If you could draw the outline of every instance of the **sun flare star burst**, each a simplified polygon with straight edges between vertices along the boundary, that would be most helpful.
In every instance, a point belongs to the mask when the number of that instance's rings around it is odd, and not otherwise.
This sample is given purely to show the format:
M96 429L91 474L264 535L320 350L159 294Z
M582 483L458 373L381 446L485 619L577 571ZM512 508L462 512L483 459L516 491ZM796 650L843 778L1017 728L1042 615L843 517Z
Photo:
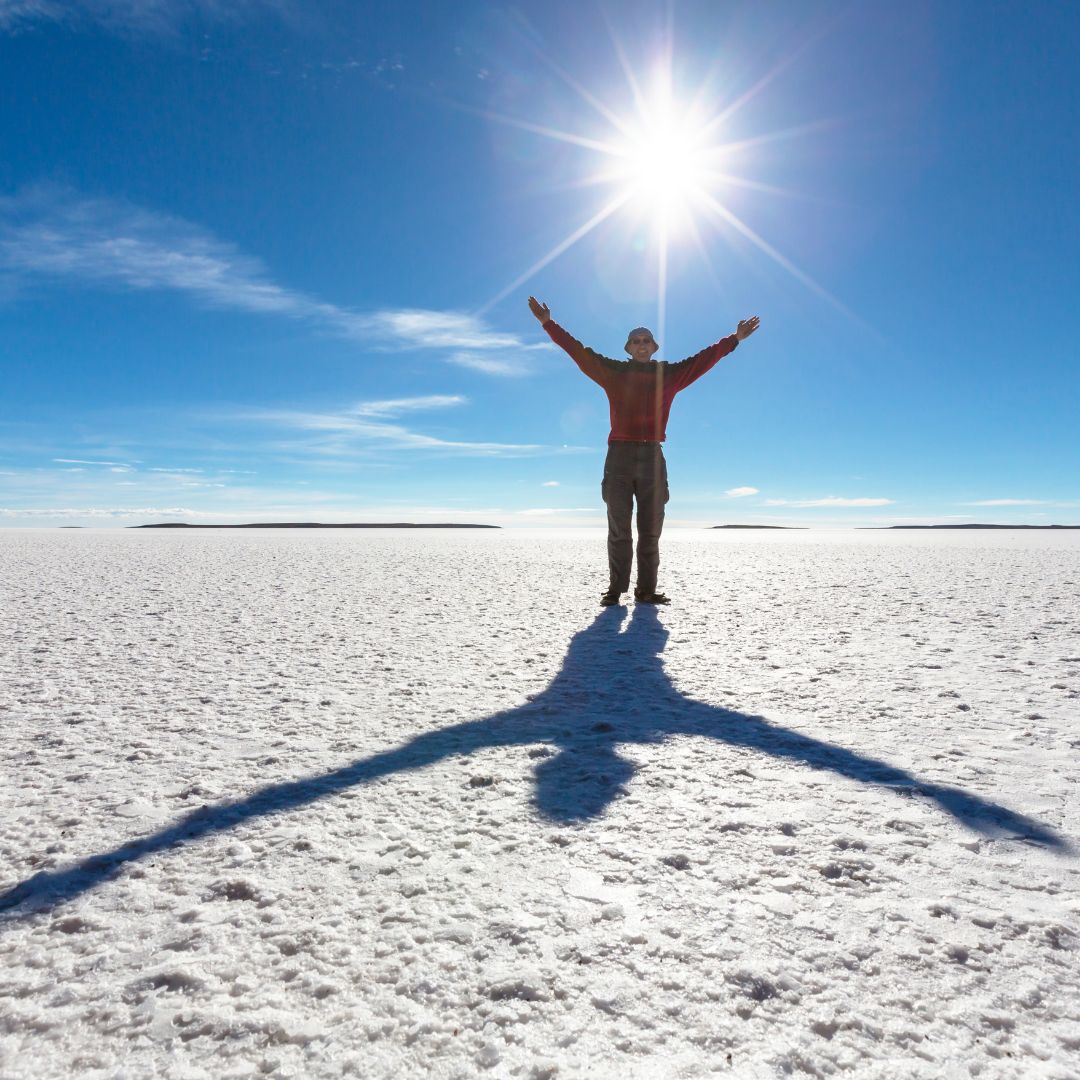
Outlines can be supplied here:
M715 282L719 280L705 235L709 231L746 241L820 297L860 322L844 305L744 222L725 202L725 194L738 187L763 195L792 197L798 194L739 175L737 162L745 163L748 151L771 142L799 135L821 126L817 123L725 142L721 137L733 116L794 59L786 59L761 76L748 90L728 101L712 100L707 81L692 95L680 97L674 86L672 49L662 51L648 89L644 88L618 41L614 41L633 105L619 113L563 69L547 60L557 76L603 119L605 126L585 132L564 131L540 123L482 110L486 119L590 152L591 162L571 187L605 189L607 200L476 312L484 314L613 216L625 217L637 236L645 224L655 265L657 337L665 339L669 252L691 241Z
M612 144L612 155L617 161L609 172L601 175L609 178L627 202L635 205L647 217L658 236L691 222L695 212L703 207L705 196L716 181L711 174L711 164L719 154L719 148L710 146L708 126L688 112L680 112L676 104L665 98L650 107L636 123L619 125L624 136Z

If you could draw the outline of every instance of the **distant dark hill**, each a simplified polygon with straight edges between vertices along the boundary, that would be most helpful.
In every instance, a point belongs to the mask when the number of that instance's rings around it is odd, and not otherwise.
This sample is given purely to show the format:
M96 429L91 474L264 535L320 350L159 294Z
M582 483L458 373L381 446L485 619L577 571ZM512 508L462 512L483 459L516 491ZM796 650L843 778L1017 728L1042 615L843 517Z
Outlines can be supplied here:
M1080 525L1037 525L1015 524L990 524L973 523L969 524L908 525L897 525L886 527L865 527L876 529L1009 529L1034 530L1061 530L1080 529Z
M496 529L500 526L476 524L439 523L433 524L409 523L329 523L307 522L283 522L277 523L215 524L163 523L132 526L128 528L149 529L249 529L256 528L293 529L316 528L368 529L390 528L397 529Z
M714 529L774 529L797 530L804 529L807 527L790 527L770 525L750 524L727 524L710 527Z

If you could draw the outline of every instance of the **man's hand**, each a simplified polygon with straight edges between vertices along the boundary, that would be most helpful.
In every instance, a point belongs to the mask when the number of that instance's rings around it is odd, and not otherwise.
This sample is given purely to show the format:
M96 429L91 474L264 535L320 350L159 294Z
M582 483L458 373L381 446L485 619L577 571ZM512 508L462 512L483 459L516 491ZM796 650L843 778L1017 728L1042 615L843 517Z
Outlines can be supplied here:
M759 317L754 316L747 319L740 321L737 327L736 336L739 341L743 341L758 329L760 322Z
M551 318L549 307L545 304L541 304L535 297L531 296L528 299L528 304L531 312L542 325Z

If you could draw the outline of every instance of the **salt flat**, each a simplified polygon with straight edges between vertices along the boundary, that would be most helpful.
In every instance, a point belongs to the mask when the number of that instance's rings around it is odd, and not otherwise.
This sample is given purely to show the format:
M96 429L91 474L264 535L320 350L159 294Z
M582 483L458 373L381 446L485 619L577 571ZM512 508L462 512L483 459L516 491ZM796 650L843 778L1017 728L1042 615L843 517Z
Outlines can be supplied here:
M1080 536L1074 533L677 533L665 535L660 585L676 599L669 609L596 607L606 571L602 532L172 532L0 531L2 789L0 809L0 1076L178 1077L697 1077L701 1076L1080 1077L1080 797Z

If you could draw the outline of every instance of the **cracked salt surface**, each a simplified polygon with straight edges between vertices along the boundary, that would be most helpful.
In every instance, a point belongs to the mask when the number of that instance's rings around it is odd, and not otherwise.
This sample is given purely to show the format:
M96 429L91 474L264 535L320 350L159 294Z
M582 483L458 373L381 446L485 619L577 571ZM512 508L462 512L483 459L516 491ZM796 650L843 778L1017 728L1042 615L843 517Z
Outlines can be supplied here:
M170 533L0 531L0 590L5 608L0 673L3 780L0 808L0 1076L320 1076L695 1077L699 1076L1070 1077L1080 1076L1080 910L1076 752L1080 745L1080 539L1062 534L668 534L661 577L673 607L596 609L605 558L602 533Z

